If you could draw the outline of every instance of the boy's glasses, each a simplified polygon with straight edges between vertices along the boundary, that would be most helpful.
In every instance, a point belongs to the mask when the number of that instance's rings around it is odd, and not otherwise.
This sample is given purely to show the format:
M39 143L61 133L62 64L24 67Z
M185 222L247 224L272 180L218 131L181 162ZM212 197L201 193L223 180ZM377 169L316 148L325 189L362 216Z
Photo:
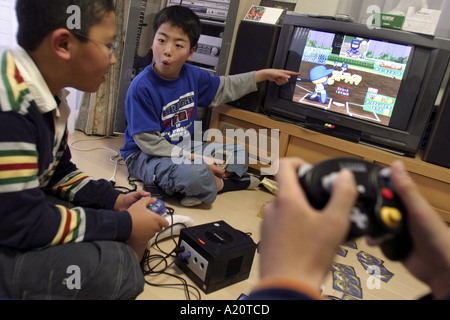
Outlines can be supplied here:
M112 56L116 51L118 47L118 41L115 41L111 44L106 44L97 40L93 39L90 38L81 34L71 31L74 34L88 40L95 42L104 46L108 48L109 52L109 55Z

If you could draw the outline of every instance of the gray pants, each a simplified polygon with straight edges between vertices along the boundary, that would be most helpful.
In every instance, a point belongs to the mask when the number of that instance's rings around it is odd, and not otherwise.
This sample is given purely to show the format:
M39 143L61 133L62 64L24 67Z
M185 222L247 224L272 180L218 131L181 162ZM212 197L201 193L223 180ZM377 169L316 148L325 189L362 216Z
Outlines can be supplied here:
M26 252L5 248L0 248L0 299L61 300L78 299L89 300L100 299L104 300L129 299L134 299L142 292L145 282L141 269L134 253L128 245L118 242L99 241L73 244L66 244L39 250L25 251Z
M149 185L157 185L166 194L170 196L177 194L195 197L206 203L211 204L215 201L217 194L217 187L214 175L204 161L200 163L195 163L198 161L175 161L169 157L153 157L141 152L137 152L126 159L127 166L130 173L136 178ZM215 151L223 148L231 153L232 157L230 163L225 170L234 173L240 178L248 171L248 153L244 146L238 145L225 145L213 143L212 144L194 145L191 152L197 154L202 154L205 156L212 157Z

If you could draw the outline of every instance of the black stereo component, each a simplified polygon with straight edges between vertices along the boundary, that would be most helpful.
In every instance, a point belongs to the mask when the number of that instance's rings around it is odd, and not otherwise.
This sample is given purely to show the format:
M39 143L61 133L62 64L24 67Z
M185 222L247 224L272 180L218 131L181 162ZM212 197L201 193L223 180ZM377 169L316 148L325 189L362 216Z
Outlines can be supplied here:
M260 70L261 69L272 68L273 61L277 46L281 26L243 20L240 24L237 35L231 63L229 73L231 75ZM262 82L258 84L258 90L248 94L237 100L229 103L230 105L255 112L259 112L265 98L268 82Z
M424 161L448 168L450 168L450 95L450 88L448 88L446 93L443 98L440 108L436 117L433 129L431 133L430 139L427 144L423 159Z

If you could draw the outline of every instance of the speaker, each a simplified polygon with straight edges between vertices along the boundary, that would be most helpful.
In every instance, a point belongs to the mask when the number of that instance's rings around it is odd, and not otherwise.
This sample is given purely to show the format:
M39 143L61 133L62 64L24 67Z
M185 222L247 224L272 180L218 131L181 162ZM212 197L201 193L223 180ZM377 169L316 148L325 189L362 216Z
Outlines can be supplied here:
M424 161L448 168L450 168L450 94L450 88L447 88L446 92L444 95L442 102L435 119L433 128L430 137L429 142L427 143L423 159Z
M243 20L240 24L235 43L229 74L231 75L260 70L261 69L271 68L275 54L281 27L276 25L262 23ZM268 84L266 80L258 84L258 90L228 104L244 109L255 112L259 112L264 100Z

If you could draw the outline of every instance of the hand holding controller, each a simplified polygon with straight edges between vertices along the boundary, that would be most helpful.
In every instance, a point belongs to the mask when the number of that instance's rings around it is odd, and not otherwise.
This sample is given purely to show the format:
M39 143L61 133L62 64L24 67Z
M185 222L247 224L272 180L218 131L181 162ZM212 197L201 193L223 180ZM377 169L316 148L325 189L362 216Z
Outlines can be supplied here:
M347 240L352 240L361 236L366 235L381 242L380 246L384 254L391 260L402 260L406 258L411 250L412 244L407 227L407 214L390 181L390 170L362 160L349 158L339 158L326 161L314 166L303 166L299 171L300 182L312 206L317 209L322 209L327 203L331 195L333 184L339 172L343 169L348 169L352 171L355 177L359 194L357 202L351 214L352 226Z
M166 209L165 204L161 199L157 199L157 201L156 202L151 204L148 208L150 210L162 216L163 215L166 213Z

